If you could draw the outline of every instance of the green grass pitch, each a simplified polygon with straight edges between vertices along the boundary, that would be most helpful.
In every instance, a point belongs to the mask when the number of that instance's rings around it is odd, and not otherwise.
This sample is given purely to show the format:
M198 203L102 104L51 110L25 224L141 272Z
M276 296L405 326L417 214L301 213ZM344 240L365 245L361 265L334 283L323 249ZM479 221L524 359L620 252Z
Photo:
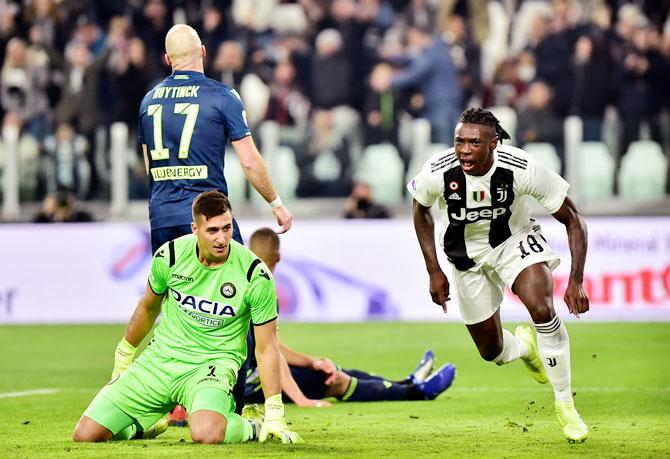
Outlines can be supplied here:
M585 321L568 325L572 343L573 387L576 403L591 431L585 444L569 444L563 437L553 412L551 387L535 383L520 362L501 367L480 360L465 328L461 324L387 323L344 324L281 324L281 335L286 344L313 354L328 356L345 367L360 368L396 378L404 377L415 365L422 352L429 347L435 351L439 363L454 361L458 372L453 387L433 402L339 403L328 409L287 407L287 419L306 441L305 445L257 444L204 446L191 443L188 428L171 428L158 439L98 444L74 444L70 439L75 423L100 386L106 382L113 365L113 350L123 331L122 325L88 326L0 326L0 457L143 457L272 457L286 455L297 457L535 457L670 457L670 323L589 323ZM18 392L52 388L50 393L16 396Z

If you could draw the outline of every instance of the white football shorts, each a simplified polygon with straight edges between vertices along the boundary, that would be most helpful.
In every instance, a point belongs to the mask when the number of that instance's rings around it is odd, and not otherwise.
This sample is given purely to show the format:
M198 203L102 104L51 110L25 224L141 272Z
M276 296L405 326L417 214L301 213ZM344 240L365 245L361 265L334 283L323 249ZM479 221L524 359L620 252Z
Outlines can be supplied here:
M499 308L503 298L504 286L511 288L518 274L528 266L538 263L546 262L552 271L560 264L560 259L553 251L541 233L539 225L534 225L530 230L513 235L501 245L493 249L486 255L472 268L466 271L460 271L452 267L452 277L455 294L460 310L463 321L467 325L479 323L491 317Z

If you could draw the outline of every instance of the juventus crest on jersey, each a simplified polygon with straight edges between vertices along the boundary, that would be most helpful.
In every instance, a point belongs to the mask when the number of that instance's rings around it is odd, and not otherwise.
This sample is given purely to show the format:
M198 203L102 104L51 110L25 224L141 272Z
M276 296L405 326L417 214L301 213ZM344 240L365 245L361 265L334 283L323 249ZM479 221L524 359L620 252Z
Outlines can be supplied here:
M491 250L505 242L511 235L528 230L532 224L530 208L524 196L532 196L550 213L557 212L566 197L569 185L562 177L546 169L521 149L505 145L499 145L493 153L494 159L492 167L484 176L467 175L460 166L453 147L432 156L419 173L407 186L409 193L422 205L429 208L438 200L443 225L440 234L441 245L451 263L459 270L469 270Z

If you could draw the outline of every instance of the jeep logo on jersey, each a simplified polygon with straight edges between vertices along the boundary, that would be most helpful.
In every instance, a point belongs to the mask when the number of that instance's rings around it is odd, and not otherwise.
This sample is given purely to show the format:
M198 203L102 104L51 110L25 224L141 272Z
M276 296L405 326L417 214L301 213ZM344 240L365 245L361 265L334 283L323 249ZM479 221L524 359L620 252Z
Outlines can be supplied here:
M221 303L204 298L186 294L173 289L171 289L173 299L179 304L181 308L189 312L189 309L195 311L218 316L226 316L235 317L237 314L237 307L230 305Z
M449 213L449 217L450 221L464 222L470 223L487 219L494 220L507 212L507 208L499 208L484 207L476 209L459 208L458 211Z
M228 282L225 282L220 288L220 293L226 298L232 298L236 293L236 288L232 283Z

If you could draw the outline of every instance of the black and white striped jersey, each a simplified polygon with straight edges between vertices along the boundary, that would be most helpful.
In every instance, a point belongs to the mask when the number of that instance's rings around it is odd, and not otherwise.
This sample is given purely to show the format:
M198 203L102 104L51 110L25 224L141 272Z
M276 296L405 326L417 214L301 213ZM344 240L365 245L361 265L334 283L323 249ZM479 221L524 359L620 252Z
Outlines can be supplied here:
M451 263L459 270L469 270L491 250L506 241L511 235L528 230L532 225L529 205L526 201L526 196L534 197L550 214L558 211L567 195L569 184L561 177L545 168L526 152L518 148L499 144L494 153L493 167L483 177L465 174L456 157L453 147L432 156L419 173L407 186L409 192L422 206L429 207L438 201L442 226L440 234L441 245Z

